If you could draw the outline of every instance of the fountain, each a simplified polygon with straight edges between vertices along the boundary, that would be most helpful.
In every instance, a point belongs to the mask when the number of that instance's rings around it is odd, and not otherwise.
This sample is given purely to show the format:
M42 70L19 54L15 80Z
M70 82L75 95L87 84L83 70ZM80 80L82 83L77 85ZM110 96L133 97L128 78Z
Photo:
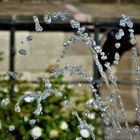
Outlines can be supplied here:
M85 27L81 27L79 22L74 20L70 20L70 25L74 30L77 35L70 37L68 41L63 43L63 50L62 54L56 61L58 64L62 62L65 57L67 51L71 45L76 44L81 40L89 47L93 56L95 63L106 86L107 90L107 97L105 98L100 97L97 93L97 89L94 86L92 77L89 76L82 66L70 66L69 64L65 65L61 68L57 66L54 67L52 72L50 75L55 78L57 78L62 75L66 72L71 76L75 74L80 76L88 82L89 82L89 87L94 94L95 98L91 98L84 103L86 110L83 111L84 117L80 116L76 110L74 109L73 102L65 96L63 96L63 93L54 89L52 83L47 79L43 80L44 91L39 91L35 92L29 91L24 92L24 95L19 97L14 109L16 113L22 112L23 101L29 104L32 102L36 102L36 109L32 113L37 117L41 116L43 108L42 102L47 102L47 98L51 98L52 95L58 98L63 98L64 103L67 109L71 111L71 115L74 116L78 124L79 134L80 136L75 137L75 140L81 140L84 138L89 138L96 140L96 134L95 136L94 126L88 123L87 118L93 119L94 121L95 116L94 112L91 112L90 109L91 107L95 107L99 109L101 113L100 116L103 120L105 131L104 136L106 140L114 140L115 137L111 128L110 127L111 124L113 128L118 139L122 139L123 134L122 127L119 121L119 117L122 116L124 120L125 128L126 128L129 139L132 140L136 138L136 135L140 135L140 129L138 125L137 125L132 128L131 129L129 125L127 116L117 83L117 76L113 74L110 64L107 60L107 55L103 52L101 47L97 45L93 38L87 33ZM133 24L131 17L124 15L123 14L119 24L120 28L115 35L117 41L114 45L118 50L121 46L120 41L125 35L123 28L127 27L129 32L130 40L129 40L132 45L132 54L133 60L135 67L135 73L136 81L139 82L140 80L140 67L138 64L137 50L135 46L136 40L134 35ZM50 12L45 12L44 17L44 22L47 24L51 24L55 21L60 20L67 20L70 16L69 12L65 11L64 13L59 12L55 12L51 14ZM136 118L140 125L140 87L137 88L138 94L138 99L136 107ZM32 130L31 134L33 139L37 139L44 133L37 127ZM42 32L43 30L40 24L37 16L33 16L33 20L35 24L35 28L36 32ZM30 126L35 125L36 121L37 120L33 119L29 120L28 116L24 116L25 123L29 121ZM113 64L119 64L120 57L118 52L115 52ZM7 106L9 103L9 98L6 98L1 101L1 106ZM26 36L26 40L21 42L22 43L29 42L33 41L33 36ZM29 53L24 49L20 49L19 52L20 55L26 56ZM106 74L102 65L99 60L99 55L101 56L101 60L105 62L104 65L106 68ZM13 131L16 129L14 125L9 125L9 131ZM64 121L62 129L67 129L67 125ZM117 99L119 101L120 111L118 109L116 103ZM2 124L0 121L0 129L2 129ZM55 131L51 132L57 135ZM38 134L34 133L38 132Z

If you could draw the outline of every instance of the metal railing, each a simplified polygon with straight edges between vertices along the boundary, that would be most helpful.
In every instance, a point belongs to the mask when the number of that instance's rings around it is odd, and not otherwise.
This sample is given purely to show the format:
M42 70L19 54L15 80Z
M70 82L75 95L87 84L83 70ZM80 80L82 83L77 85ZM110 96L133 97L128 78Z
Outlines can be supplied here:
M18 20L12 17L7 20L0 20L0 30L3 30L10 31L10 43L9 50L10 48L9 63L9 71L14 72L15 72L15 57L16 53L15 46L15 32L18 31L35 31L34 24L33 20L32 22L32 17L19 17ZM94 29L88 29L89 32L95 34L95 40L98 45L100 44L99 35L99 34L104 32L110 28L115 27L113 28L119 27L119 21L118 19L112 20L100 20L96 19L93 23L81 23L81 25L90 25L94 26ZM43 32L51 31L54 32L60 31L65 32L74 32L69 23L54 23L50 25L48 25L43 22L41 22L41 26L43 27ZM99 72L93 60L93 80L95 84L95 86L100 82L99 77ZM140 21L136 21L135 20L134 25L135 34L140 34ZM14 87L15 81L12 76L10 76L11 86L11 94L12 92ZM133 81L121 81L121 80L117 82L119 83L140 84L140 83ZM76 81L65 81L68 83L76 83ZM82 81L80 82L88 84L88 82L86 81Z

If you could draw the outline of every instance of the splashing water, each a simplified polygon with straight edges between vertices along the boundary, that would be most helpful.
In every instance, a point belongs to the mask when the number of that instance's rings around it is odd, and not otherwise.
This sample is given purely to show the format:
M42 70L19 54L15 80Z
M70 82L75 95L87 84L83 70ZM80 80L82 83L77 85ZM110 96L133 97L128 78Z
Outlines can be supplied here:
M43 29L40 24L39 21L39 20L37 16L33 16L33 18L35 25L35 30L38 32L42 32L43 30Z
M61 68L56 67L51 74L53 76L56 78L60 75L64 74L65 72L69 72L71 77L74 73L81 76L90 83L89 87L94 91L95 99L91 99L86 102L85 105L87 108L91 107L95 107L101 110L103 113L100 117L104 118L108 115L108 120L105 125L112 124L113 127L117 135L119 135L123 132L118 118L118 110L116 104L116 100L119 100L121 114L123 117L128 134L131 140L133 139L132 135L139 133L139 126L134 126L131 133L128 122L127 117L120 93L120 92L116 83L117 78L112 72L110 65L111 64L105 60L107 60L107 55L103 52L101 47L96 44L92 37L90 37L88 33L86 33L85 27L81 27L79 22L72 20L70 22L71 27L76 30L76 35L69 38L69 40L62 45L64 49L62 55L57 60L58 63L60 63L64 57L69 47L74 44L78 43L79 40L81 40L89 47L91 51L98 69L106 85L108 97L106 99L102 99L97 93L97 89L94 87L92 79L82 67L83 66L76 66L76 67L68 65L68 64ZM28 92L18 98L18 102L15 106L15 112L21 112L20 104L22 100L28 103L32 102L32 101L36 100L37 104L37 109L33 113L38 117L41 113L43 108L41 102L43 100L47 99L50 95L50 93L54 94L57 97L61 97L64 95L59 91L54 91L51 82L44 82L45 90L44 92L40 92L40 91L36 93ZM74 111L72 101L68 99L64 98L64 102L67 108L71 110L73 117L74 115L79 123L78 128L79 128L81 137L77 137L76 140L82 140L82 137L85 138L91 137L94 140L96 139L93 128L85 120L81 119L76 111ZM44 23L49 24L57 20L67 20L69 17L69 13L70 12L66 11L62 14L61 12L55 12L51 14L50 12L45 12L44 17ZM125 15L122 15L122 19L120 21L120 26L129 28L128 30L130 34L130 42L133 46L137 43L134 35L133 24L131 18ZM140 68L138 64L136 47L132 47L132 52L133 60L135 64L136 80L139 81L140 77ZM117 42L115 46L118 50L121 46L120 41L124 35L125 36L123 29L119 29L119 31L115 35ZM35 30L38 32L44 31L40 24L37 16L32 16L35 24ZM105 138L110 140L113 138L112 131L109 127L105 126ZM94 120L96 116L87 109L84 112L84 116L89 119ZM104 72L101 64L100 63L98 54L100 54L102 60L106 61L105 67L107 68L107 73ZM136 116L139 121L140 115L140 99L138 95L138 102L136 112ZM113 64L118 64L120 59L119 52L115 52ZM27 55L27 50L22 49L18 52L22 55ZM30 125L34 125L37 121L35 119L31 119L29 122ZM25 116L23 121L28 122L28 119L29 118ZM32 41L32 36L28 37L27 41ZM12 130L13 126L9 127L9 131L13 131L15 128Z

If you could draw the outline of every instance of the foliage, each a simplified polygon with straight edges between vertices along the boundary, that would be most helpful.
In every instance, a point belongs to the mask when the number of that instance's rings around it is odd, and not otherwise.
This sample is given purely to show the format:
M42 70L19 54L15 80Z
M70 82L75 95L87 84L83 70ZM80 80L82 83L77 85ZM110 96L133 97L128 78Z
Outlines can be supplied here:
M64 96L68 99L72 98L73 101L74 99L74 109L78 112L80 117L83 115L82 113L85 108L85 107L80 105L89 99L90 93L86 91L84 91L81 93L77 93L66 84L62 84L63 79L62 75L57 78L54 79L52 76L48 79L52 82L53 89L54 89L63 93L63 97L55 97L53 93L50 97L45 100L41 102L43 109L42 114L39 116L35 116L33 113L37 106L36 100L31 103L26 103L24 100L21 105L22 110L19 114L14 111L14 107L16 103L19 96L23 95L25 91L29 91L29 90L36 93L37 91L41 91L43 92L45 88L43 83L43 79L39 77L39 83L35 86L31 83L25 81L17 80L16 83L15 90L9 104L6 106L0 106L1 113L0 114L0 119L2 123L2 127L0 131L0 139L3 140L17 140L22 139L27 140L32 139L31 134L31 130L36 126L40 127L42 131L42 136L38 139L43 140L48 140L52 139L61 140L67 139L68 140L72 140L76 138L78 136L80 136L79 129L77 128L78 124L78 122L76 118L72 115L70 110L65 107L64 102ZM0 77L1 88L0 91L0 101L1 101L7 97L9 97L10 86L8 85L12 84L7 80L4 80L5 75L4 75ZM88 120L95 128L95 135L100 136L99 132L100 128L99 121L100 111L93 109L91 110L96 113L96 118L93 120ZM28 116L29 120L32 119L36 119L36 123L34 125L30 125L29 121L25 122L24 117L24 116ZM63 130L60 126L62 122L66 122L68 124L68 128ZM9 131L8 127L10 126L8 125L12 125L16 126L14 131Z

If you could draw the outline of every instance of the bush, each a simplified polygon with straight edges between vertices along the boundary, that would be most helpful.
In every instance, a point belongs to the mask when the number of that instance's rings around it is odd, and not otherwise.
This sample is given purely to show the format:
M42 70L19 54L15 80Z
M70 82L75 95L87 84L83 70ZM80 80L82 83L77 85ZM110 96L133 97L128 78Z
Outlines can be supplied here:
M27 140L32 139L31 135L31 131L35 128L41 128L42 135L41 135L40 139L45 140L55 139L60 140L65 139L70 140L74 139L78 136L80 136L78 127L79 123L75 117L71 114L71 110L67 109L64 103L64 98L71 99L71 97L74 103L74 109L78 112L80 117L84 115L81 113L85 110L85 106L80 105L89 99L90 93L86 91L83 91L82 94L76 92L72 89L66 84L62 84L63 79L62 75L57 78L50 77L49 80L51 81L53 88L54 89L63 93L63 97L57 97L53 94L48 98L47 99L42 101L41 103L43 108L41 115L37 116L32 113L36 110L37 103L34 101L30 103L23 101L20 103L21 109L22 109L20 113L15 112L14 109L16 102L17 104L17 99L22 95L23 95L25 91L29 91L37 93L38 91L42 93L45 89L44 85L43 80L42 78L39 78L39 83L35 86L31 83L25 81L17 80L15 88L15 92L13 96L10 100L10 103L6 106L0 106L1 113L0 114L0 118L2 125L2 127L0 131L0 139L3 140L17 140L22 139ZM1 76L0 83L2 83L1 86L0 99L1 101L6 98L9 97L10 83L6 80L4 80L5 75ZM94 132L95 132L97 138L101 136L100 131L99 119L100 117L100 111L97 109L92 108L91 111L95 113L96 118L92 120L88 119L87 121L92 124L95 128ZM10 127L15 127L15 130L11 131L9 130L10 125L13 125ZM33 121L36 121L36 123L32 125Z

